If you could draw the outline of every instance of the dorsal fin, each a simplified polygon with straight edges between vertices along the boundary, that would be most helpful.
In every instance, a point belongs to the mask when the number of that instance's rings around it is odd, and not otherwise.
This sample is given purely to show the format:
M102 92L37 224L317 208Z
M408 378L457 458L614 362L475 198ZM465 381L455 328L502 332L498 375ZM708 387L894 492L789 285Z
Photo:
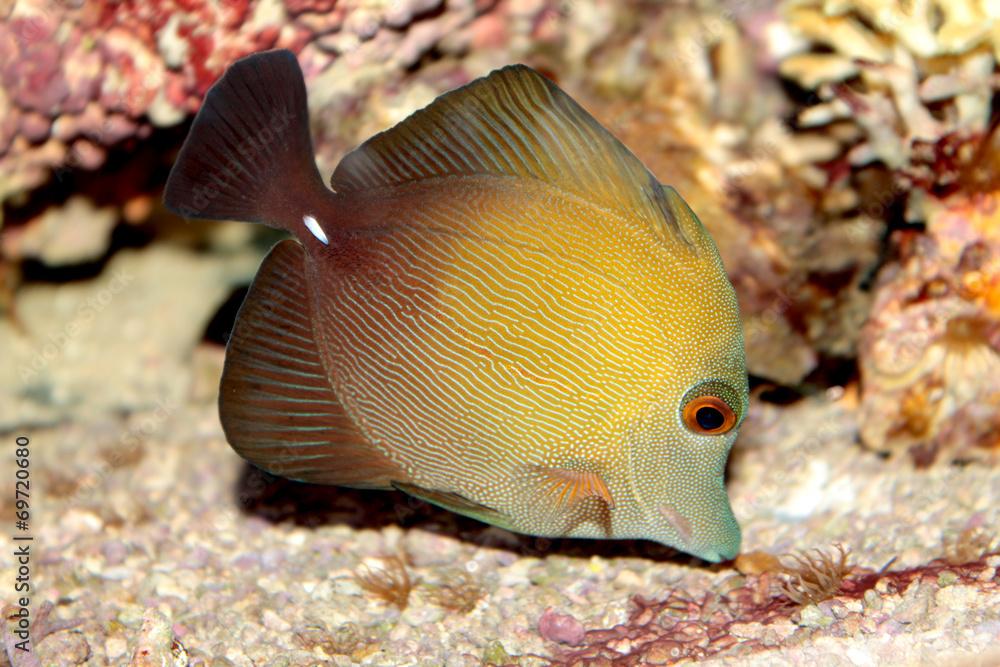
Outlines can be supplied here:
M556 85L526 65L511 65L444 95L393 127L368 140L341 160L330 181L337 192L352 192L389 187L411 181L461 175L485 174L538 179L607 209L628 211L667 237L684 238L667 192L638 158Z

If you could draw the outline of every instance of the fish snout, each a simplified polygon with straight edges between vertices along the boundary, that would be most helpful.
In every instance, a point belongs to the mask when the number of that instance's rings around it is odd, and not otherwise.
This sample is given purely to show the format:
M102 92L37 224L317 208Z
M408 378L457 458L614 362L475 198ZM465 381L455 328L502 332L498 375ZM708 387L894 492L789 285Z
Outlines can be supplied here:
M715 506L712 512L694 512L686 514L669 504L659 505L657 509L666 522L671 539L663 540L667 544L710 562L717 562L734 559L739 552L741 544L741 531L726 497L722 507Z
M728 544L722 545L716 550L707 550L703 552L697 552L695 555L709 562L719 562L733 560L740 553L741 537L738 532L735 539L730 539Z

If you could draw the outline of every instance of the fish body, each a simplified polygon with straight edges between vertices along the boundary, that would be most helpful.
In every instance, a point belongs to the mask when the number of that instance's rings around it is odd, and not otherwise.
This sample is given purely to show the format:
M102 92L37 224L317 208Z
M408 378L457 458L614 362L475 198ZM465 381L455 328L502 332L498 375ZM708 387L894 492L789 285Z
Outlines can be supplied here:
M287 229L296 237L274 247L250 289L230 341L220 394L220 416L228 440L242 456L268 471L298 480L370 488L394 488L495 525L534 535L656 540L713 561L735 557L741 537L723 485L725 461L747 407L746 374L736 300L712 239L675 190L658 183L634 156L556 86L526 66L507 67L448 94L345 156L325 188L314 165L301 73L292 54L275 50L237 61L209 93L167 184L166 205L188 216L256 221Z

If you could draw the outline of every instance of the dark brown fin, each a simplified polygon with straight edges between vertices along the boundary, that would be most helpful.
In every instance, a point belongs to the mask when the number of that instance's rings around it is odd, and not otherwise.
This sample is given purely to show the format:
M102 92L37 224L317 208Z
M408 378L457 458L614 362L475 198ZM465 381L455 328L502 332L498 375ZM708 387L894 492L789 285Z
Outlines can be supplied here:
M313 332L311 307L303 281L305 255L301 244L289 239L277 244L264 261L243 304L228 345L220 392L220 417L228 441L239 454L257 466L272 473L300 481L372 488L391 488L390 480L407 479L402 471L365 440L339 402L318 353Z
M509 530L516 531L509 517L494 509L471 500L457 493L434 490L403 482L393 481L391 486L408 494L456 513L476 519L483 522Z
M168 178L163 199L167 207L185 217L236 220L262 223L302 233L302 218L330 194L316 169L309 131L304 80L296 57L287 49L252 54L232 64L208 92Z
M508 66L442 96L392 128L371 138L343 159L332 176L331 185L339 193L388 187L409 181L475 174L537 179L603 207L625 211L647 222L661 237L687 239L688 229L677 220L669 200L672 191L661 185L638 158L556 85L525 65Z

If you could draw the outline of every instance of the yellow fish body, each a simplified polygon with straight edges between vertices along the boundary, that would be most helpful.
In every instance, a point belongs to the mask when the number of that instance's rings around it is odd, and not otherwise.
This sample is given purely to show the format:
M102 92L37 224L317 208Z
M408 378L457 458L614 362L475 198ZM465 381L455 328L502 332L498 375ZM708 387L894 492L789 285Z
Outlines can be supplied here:
M747 377L736 300L712 239L675 190L659 184L638 159L556 86L526 66L509 66L438 98L431 105L361 145L341 161L326 189L316 169L309 136L304 83L294 55L276 50L236 62L209 93L168 181L165 202L187 216L255 221L287 229L297 238L279 243L265 260L243 305L229 344L220 397L220 415L229 443L249 461L273 473L304 481L370 488L397 488L457 512L534 536L653 539L712 561L733 558L741 539L723 484L725 461L747 408Z

